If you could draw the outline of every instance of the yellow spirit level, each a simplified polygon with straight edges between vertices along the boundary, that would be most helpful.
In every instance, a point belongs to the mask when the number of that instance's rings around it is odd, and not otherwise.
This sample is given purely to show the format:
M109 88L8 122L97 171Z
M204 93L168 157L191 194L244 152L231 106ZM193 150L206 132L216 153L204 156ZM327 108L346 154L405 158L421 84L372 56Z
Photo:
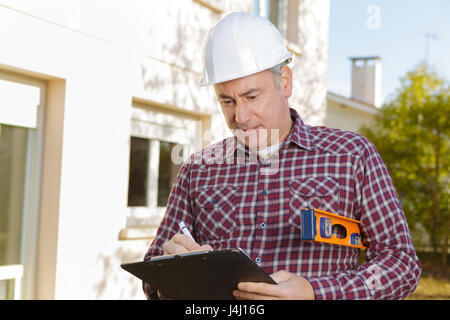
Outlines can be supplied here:
M301 236L302 240L309 240L333 244L353 247L362 249L366 249L362 242L361 234L358 220L343 217L339 215L316 209L301 209L302 227ZM338 235L333 234L333 229L339 229L343 231Z

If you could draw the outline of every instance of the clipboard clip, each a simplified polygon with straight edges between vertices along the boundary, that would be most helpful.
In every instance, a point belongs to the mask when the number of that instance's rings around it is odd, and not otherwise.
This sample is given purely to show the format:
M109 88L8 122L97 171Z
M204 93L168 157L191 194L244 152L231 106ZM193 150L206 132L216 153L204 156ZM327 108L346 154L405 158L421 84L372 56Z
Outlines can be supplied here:
M200 251L196 251L179 254L164 255L160 256L151 257L149 261L153 261L169 259L178 259L183 257L195 255L200 254L204 254L210 252L210 250L204 250Z

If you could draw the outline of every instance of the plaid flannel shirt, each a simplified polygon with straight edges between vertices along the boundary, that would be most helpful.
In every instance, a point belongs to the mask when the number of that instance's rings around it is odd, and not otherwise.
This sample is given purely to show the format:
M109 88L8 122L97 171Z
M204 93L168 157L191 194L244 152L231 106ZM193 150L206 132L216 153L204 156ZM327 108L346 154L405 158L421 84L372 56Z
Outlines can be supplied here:
M388 172L380 156L373 145L365 138L355 133L330 128L305 125L296 111L291 109L294 125L289 135L282 144L278 153L267 159L251 156L233 136L196 153L180 169L169 198L166 213L160 225L156 236L144 258L163 254L162 244L179 232L178 221L184 221L199 244L210 244L214 249L241 248L269 274L281 270L286 270L306 278L312 285L316 299L403 299L416 288L422 268L414 249L405 216ZM366 262L359 265L359 249L343 246L301 240L301 221L300 210L303 206L321 209L360 221L363 240L367 247ZM144 282L144 290L148 298L155 298L155 291Z

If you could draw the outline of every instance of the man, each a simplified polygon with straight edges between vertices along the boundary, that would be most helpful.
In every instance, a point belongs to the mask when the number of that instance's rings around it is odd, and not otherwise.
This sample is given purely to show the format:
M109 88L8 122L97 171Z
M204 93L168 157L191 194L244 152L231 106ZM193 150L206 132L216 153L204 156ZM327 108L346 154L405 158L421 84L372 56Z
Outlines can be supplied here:
M205 69L202 85L213 85L227 123L235 135L194 155L181 168L169 198L166 214L144 259L160 254L173 254L206 249L241 248L277 281L277 285L261 283L240 283L232 295L240 299L400 299L410 294L417 285L421 268L412 243L407 224L392 182L379 154L368 140L354 133L333 129L305 125L297 112L289 107L288 100L292 93L292 71L287 65L291 58L277 29L266 19L246 13L232 13L220 21L208 34L205 44ZM360 221L363 238L367 246L366 263L358 266L359 250L354 248L301 240L301 222L300 209L304 207L321 209ZM195 241L180 233L176 224L183 220L194 235ZM149 298L158 298L158 293L145 283L144 290Z

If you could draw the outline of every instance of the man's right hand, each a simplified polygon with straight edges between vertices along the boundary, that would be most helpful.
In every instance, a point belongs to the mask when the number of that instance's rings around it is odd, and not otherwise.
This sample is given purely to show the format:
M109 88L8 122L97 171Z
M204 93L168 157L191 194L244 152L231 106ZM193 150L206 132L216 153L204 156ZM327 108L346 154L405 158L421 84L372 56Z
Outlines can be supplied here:
M168 241L162 245L163 252L164 250L164 255L173 254L178 254L191 252L198 251L202 251L206 250L211 251L214 249L211 246L206 244L201 246L189 237L189 236L182 234L177 234Z

